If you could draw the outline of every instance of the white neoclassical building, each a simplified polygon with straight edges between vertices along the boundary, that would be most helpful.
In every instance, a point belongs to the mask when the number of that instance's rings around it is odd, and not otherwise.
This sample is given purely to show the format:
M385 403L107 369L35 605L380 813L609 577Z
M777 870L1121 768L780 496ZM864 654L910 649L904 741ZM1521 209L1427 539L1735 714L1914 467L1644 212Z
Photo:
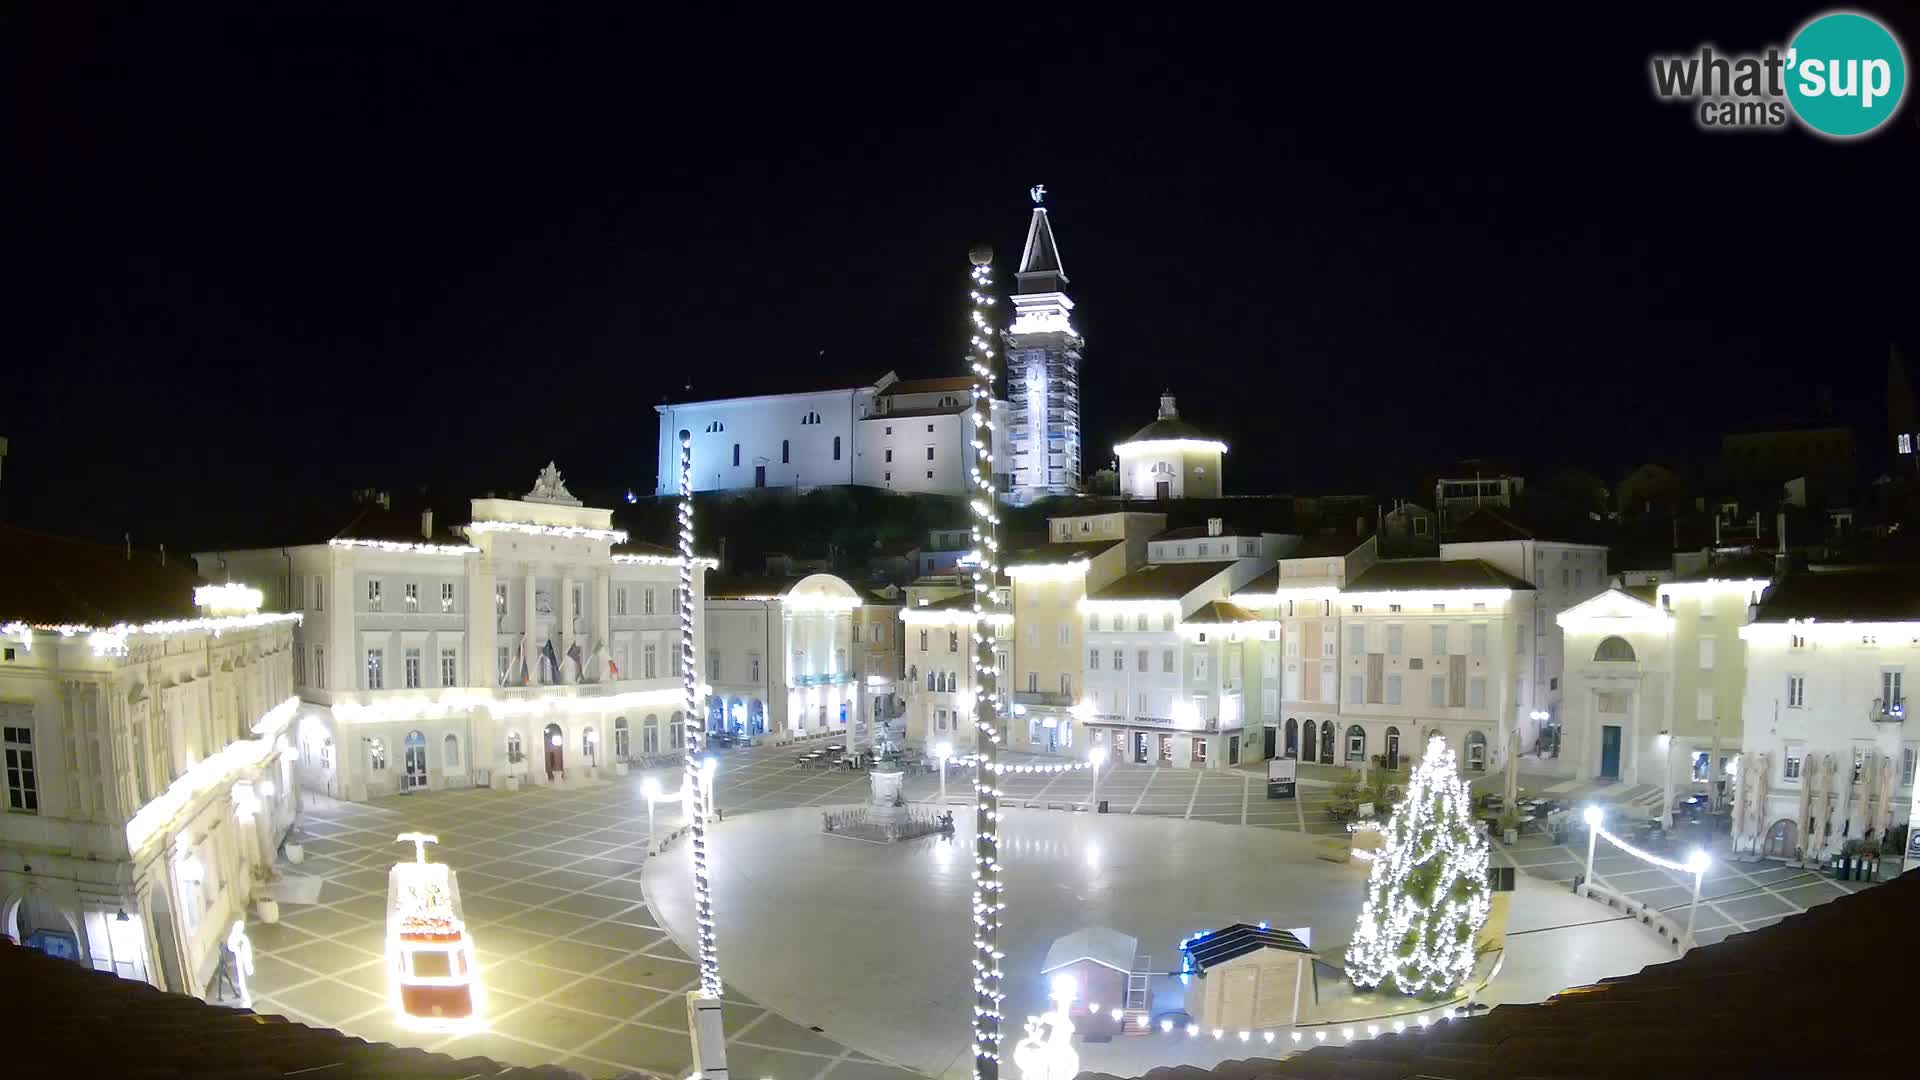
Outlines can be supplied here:
M1227 450L1225 443L1179 417L1173 394L1169 391L1161 395L1157 419L1114 447L1118 460L1122 495L1138 499L1219 498L1223 491L1222 463Z
M811 488L854 485L904 493L963 495L970 491L975 430L969 377L902 380L891 371L872 383L656 405L659 421L659 473L656 494L678 493L679 431L690 433L693 483L695 491ZM1008 461L1006 423L999 422L992 432L996 462ZM996 400L993 414L1005 418L1008 403Z
M246 911L257 875L269 866L297 811L291 737L301 709L291 672L297 614L263 614L259 592L241 586L197 587L192 567L134 550L57 539L0 525L0 560L11 569L0 581L0 733L4 743L6 812L0 816L0 924L14 942L171 991L207 995L228 930Z
M1864 567L1788 573L1764 592L1751 622L1738 630L1747 647L1744 739L1740 783L1753 785L1764 812L1751 836L1735 835L1768 855L1814 858L1838 854L1848 840L1874 840L1912 816L1920 740L1909 720L1904 690L1906 669L1920 663L1920 578L1911 567Z
M298 731L299 775L304 786L354 801L382 794L483 784L542 784L616 768L627 759L680 748L686 721L679 673L678 556L667 549L632 542L611 523L611 510L586 507L569 493L551 464L523 499L473 499L469 524L437 530L429 513L414 518L373 500L337 535L283 548L207 552L197 557L205 574L250 583L304 618L296 635L295 676L306 709ZM706 559L693 575L696 635L701 625Z
M705 679L710 688L708 727L749 738L765 735L797 735L861 727L870 721L875 698L863 691L870 678L891 687L891 679L863 671L853 640L854 612L863 606L862 597L852 586L834 575L821 573L795 579L716 579L710 583L706 607Z

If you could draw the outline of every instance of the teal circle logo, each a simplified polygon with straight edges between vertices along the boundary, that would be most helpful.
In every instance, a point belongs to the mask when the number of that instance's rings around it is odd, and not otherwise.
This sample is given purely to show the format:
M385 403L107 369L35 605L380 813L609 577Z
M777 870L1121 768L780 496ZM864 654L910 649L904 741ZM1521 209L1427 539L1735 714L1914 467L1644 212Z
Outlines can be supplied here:
M1800 120L1818 133L1843 138L1858 136L1874 131L1899 109L1905 89L1905 60L1900 44L1882 24L1867 16L1851 12L1836 12L1817 17L1802 28L1790 44L1787 64L1786 97Z

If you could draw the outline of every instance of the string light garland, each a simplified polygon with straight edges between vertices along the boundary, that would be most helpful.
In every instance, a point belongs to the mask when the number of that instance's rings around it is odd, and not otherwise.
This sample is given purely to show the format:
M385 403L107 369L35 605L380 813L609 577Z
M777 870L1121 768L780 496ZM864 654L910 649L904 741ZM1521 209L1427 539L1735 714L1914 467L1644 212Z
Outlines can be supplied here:
M254 614L157 621L140 624L119 623L108 627L96 627L80 624L31 624L21 621L11 621L0 625L0 637L13 637L21 643L25 651L31 651L35 632L52 633L64 638L86 635L93 657L123 656L127 653L129 639L136 636L162 636L198 632L211 632L216 639L226 632L284 624L299 624L303 619L302 613L252 613Z
M706 745L705 712L701 707L695 660L693 586L694 556L693 496L690 430L680 430L679 562L682 688L688 735L684 787L691 795L692 866L701 996L717 999L722 991L714 929L713 906L707 867L707 828L706 799L703 787L710 779L702 772L701 761Z
M628 532L618 529L604 529L582 526L567 526L547 525L519 522L489 521L476 521L464 527L469 535L493 532L513 532L531 535L608 541L616 543L627 542Z
M996 301L992 294L992 247L982 244L971 248L971 331L968 358L972 382L974 459L970 565L973 585L974 663L978 690L973 708L977 742L975 863L972 911L975 924L973 985L975 993L972 1048L974 1080L998 1080L1001 1060L1002 970L997 936L1005 904L999 857L999 726L996 653L999 607L1005 600L995 587L1000 555L994 529L998 522L992 472L994 363L993 332L987 312Z
M1488 847L1472 816L1469 789L1458 776L1455 757L1442 736L1434 735L1384 833L1384 845L1374 854L1368 890L1346 958L1348 978L1358 987L1389 987L1410 996L1452 993L1472 975L1475 937L1489 915Z
M419 554L439 556L458 557L479 553L479 548L471 545L454 545L425 542L411 542L348 538L334 538L328 542L330 547L338 549L365 549L387 553L406 554Z

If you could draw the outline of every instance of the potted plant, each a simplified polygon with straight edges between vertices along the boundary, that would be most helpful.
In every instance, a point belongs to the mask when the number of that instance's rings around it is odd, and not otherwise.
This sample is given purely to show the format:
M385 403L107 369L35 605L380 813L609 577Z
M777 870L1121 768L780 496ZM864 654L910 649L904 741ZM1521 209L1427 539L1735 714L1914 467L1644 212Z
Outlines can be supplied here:
M251 895L257 915L262 922L270 924L277 923L279 916L278 904L271 892L272 873L268 867L256 865L252 867Z
M287 860L290 864L298 865L304 862L304 847L298 838L300 834L296 831L290 831L284 841L283 848Z

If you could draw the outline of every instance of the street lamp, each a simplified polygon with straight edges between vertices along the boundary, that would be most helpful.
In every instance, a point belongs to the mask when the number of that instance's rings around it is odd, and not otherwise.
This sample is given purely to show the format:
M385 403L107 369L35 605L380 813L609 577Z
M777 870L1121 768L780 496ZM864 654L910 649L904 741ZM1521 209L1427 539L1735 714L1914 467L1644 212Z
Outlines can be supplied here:
M652 856L656 847L655 815L654 804L662 795L662 788L657 778L650 776L643 779L641 786L642 794L647 803L649 822L649 837L648 854Z
M1098 802L1097 795L1100 770L1107 760L1108 754L1107 748L1102 745L1097 745L1089 752L1089 757L1092 774L1092 792L1090 798L1090 807L1094 812L1098 812Z
M1686 936L1687 948L1691 949L1694 938L1694 927L1704 874L1711 864L1711 859L1705 851L1696 848L1689 853L1685 865L1694 875L1692 897L1689 908Z
M1594 879L1593 874L1594 857L1598 831L1604 818L1604 811L1600 806L1589 805L1583 812L1583 818L1588 827L1589 840L1586 864L1586 874L1584 880L1590 885Z
M934 747L934 755L938 764L940 777L940 787L939 802L944 806L947 802L947 782L946 769L947 761L952 753L952 746L950 742L942 741Z

